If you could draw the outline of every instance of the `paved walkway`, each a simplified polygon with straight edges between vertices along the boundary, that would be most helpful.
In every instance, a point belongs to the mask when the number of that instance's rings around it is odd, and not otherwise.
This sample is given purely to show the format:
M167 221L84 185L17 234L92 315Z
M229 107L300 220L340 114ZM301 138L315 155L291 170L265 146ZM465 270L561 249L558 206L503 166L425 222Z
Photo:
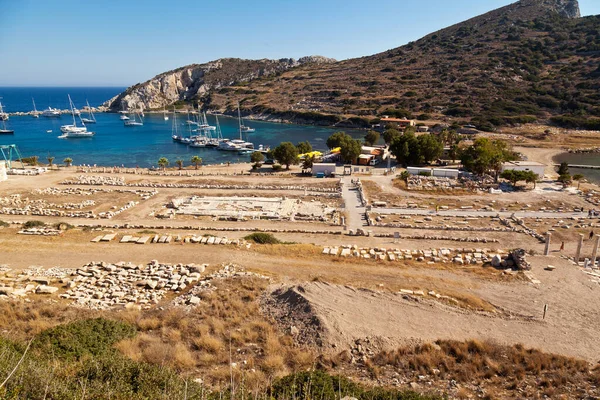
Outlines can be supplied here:
M354 230L365 227L366 223L364 216L366 209L361 205L359 193L355 186L351 182L351 177L345 177L341 179L343 183L342 190L342 198L344 202L346 214L346 225L348 230Z

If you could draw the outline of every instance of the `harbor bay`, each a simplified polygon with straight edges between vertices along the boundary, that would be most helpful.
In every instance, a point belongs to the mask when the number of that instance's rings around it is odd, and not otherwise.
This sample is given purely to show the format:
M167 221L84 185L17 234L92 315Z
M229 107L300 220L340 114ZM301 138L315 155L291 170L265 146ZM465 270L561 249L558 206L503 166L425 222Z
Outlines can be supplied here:
M14 135L0 135L0 145L16 144L24 157L37 156L42 162L49 156L60 162L67 157L72 159L75 165L83 164L104 166L149 167L156 166L159 158L166 157L173 166L177 159L183 160L185 165L189 165L191 157L200 156L205 164L249 162L250 154L241 155L236 152L219 151L213 148L194 148L172 141L173 115L171 110L169 120L165 121L162 113L157 114L145 113L143 126L126 127L117 113L95 113L97 124L87 126L89 130L96 133L93 138L61 139L60 127L73 121L71 115L65 113L59 118L33 118L29 115L21 116L12 115L6 123L9 128L15 131ZM247 124L256 130L252 133L244 134L244 140L254 143L256 148L261 145L274 147L284 141L298 142L309 141L315 150L326 150L326 138L336 131L343 130L356 138L364 136L364 131L277 123L249 120ZM110 92L103 88L88 89L84 92L75 90L72 97L76 107L82 110L82 117L87 115L82 109L85 105L86 95L91 97L90 106L97 107ZM12 98L14 105L10 105L11 97L6 95L2 101L8 112L26 112L32 110L31 99L28 93L35 90L19 89L23 92ZM61 109L68 109L68 95L72 89L49 88L53 102L47 103L36 100L40 112L48 106ZM219 116L219 122L224 138L234 139L239 138L238 118ZM183 136L194 134L186 123L188 115L184 113L177 113L177 132ZM207 115L209 125L215 125L216 117L212 115ZM40 99L44 98L43 94L38 94ZM44 92L42 88L34 92Z

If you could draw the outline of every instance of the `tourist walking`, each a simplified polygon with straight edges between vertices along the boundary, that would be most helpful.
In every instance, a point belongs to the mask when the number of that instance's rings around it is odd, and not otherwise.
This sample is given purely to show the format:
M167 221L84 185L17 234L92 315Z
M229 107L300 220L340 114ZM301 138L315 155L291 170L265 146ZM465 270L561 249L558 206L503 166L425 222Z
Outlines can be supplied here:
M560 252L564 251L565 243L564 241L561 242L560 250L559 250Z
M590 241L594 236L594 232L592 231L594 230L590 231L589 238Z

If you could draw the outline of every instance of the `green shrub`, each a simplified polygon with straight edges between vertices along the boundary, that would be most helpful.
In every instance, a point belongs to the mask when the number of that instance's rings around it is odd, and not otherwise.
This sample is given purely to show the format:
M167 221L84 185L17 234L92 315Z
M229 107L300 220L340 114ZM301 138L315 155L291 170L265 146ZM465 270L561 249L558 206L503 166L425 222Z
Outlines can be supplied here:
M269 391L270 398L277 399L320 399L333 400L341 397L348 396L354 397L360 400L382 400L386 399L403 400L429 400L440 399L442 397L421 395L411 391L400 391L392 389L386 389L380 388L368 389L341 376L333 376L321 371L313 371L311 372L302 372L286 376L275 381Z
M36 227L43 227L47 225L42 221L36 220L29 220L31 221L27 221L23 226L24 229L28 229Z
M256 232L246 236L247 237L243 238L249 241L252 241L258 244L277 244L281 243L280 241L271 234L269 233Z
M8 223L4 221L0 220L0 227L9 227L9 223Z
M52 328L41 333L35 340L35 346L59 357L80 359L81 357L90 355L97 356L110 350L114 344L123 339L134 336L136 331L133 326L121 322L100 318L92 319L82 320Z
M281 171L283 167L282 166L281 164L273 164L272 169L277 172L277 171Z

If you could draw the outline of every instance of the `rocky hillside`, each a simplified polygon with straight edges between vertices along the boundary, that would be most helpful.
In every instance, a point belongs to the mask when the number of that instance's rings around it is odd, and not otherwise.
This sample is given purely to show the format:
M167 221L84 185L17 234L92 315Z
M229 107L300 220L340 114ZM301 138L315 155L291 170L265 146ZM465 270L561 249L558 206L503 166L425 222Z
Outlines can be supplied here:
M242 104L243 112L261 118L310 123L367 125L381 115L434 117L445 119L469 120L481 128L490 130L501 125L537 121L550 121L565 126L593 128L600 125L596 117L600 117L600 16L581 18L577 0L523 0L428 35L415 42L371 56L337 62L311 62L305 63L257 61L257 63L275 63L267 73L253 75L246 70L243 79L221 79L217 83L196 88L191 82L205 82L198 79L181 80L178 100L194 94L204 108L232 111L238 101ZM175 99L170 98L144 102L152 107ZM223 66L220 73L225 76L236 75L226 73ZM135 87L127 91L136 93Z
M291 68L309 64L315 64L333 63L335 60L319 56L310 56L297 59L263 60L245 60L233 58L221 59L204 64L193 64L160 74L143 83L134 85L122 93L102 104L112 110L131 109L159 109L181 101L200 99L211 91L224 87L243 84L253 80L273 76Z

